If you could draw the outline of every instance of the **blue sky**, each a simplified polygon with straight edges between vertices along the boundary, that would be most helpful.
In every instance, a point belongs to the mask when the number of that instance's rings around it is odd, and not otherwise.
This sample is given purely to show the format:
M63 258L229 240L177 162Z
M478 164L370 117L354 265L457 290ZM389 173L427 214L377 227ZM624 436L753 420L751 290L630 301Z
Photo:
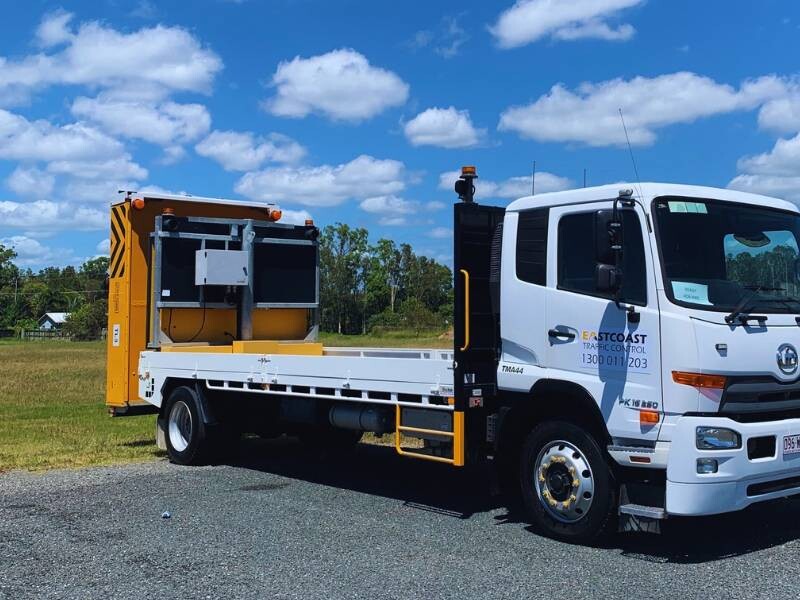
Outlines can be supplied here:
M389 2L287 0L97 1L56 3L33 1L6 6L0 26L0 243L15 246L21 266L79 263L107 248L107 207L118 189L156 190L278 202L291 220L311 215L320 226L338 221L368 228L373 238L388 237L450 263L451 173L465 163L479 166L478 195L483 201L504 204L529 191L531 166L536 160L538 192L581 185L585 168L590 186L634 177L617 110L623 108L642 179L694 183L754 191L800 201L800 84L797 61L800 38L800 4L784 0L571 0Z

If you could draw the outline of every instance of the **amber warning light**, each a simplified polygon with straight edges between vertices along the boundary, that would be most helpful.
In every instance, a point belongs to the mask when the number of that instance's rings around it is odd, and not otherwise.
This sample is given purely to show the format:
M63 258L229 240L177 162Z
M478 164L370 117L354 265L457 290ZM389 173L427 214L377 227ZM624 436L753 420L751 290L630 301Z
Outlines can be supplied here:
M454 189L460 200L466 203L470 203L473 202L475 191L473 180L477 178L477 171L475 166L463 166L461 170L461 174L458 180L455 181Z

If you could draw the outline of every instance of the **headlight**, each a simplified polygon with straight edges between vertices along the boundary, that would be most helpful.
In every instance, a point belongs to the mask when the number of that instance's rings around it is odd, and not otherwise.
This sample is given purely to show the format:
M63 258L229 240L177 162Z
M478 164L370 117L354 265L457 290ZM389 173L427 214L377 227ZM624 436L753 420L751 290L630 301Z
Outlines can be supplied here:
M735 431L727 428L709 427L696 427L696 448L704 450L715 450L736 449L741 447L741 436Z

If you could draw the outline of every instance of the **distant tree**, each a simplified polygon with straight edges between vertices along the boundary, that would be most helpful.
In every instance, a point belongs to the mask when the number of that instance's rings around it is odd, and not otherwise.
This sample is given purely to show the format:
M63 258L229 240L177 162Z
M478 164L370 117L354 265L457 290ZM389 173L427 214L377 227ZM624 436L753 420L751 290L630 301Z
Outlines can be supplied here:
M361 324L360 314L361 308L360 297L363 292L366 269L365 259L368 248L368 232L362 228L352 228L345 224L339 223L324 228L320 237L321 296L323 310L323 319L326 330L332 327L339 333L354 333L357 326Z
M19 276L19 270L13 261L17 256L16 252L11 248L7 248L0 243L0 289L4 289L13 286L16 280Z
M107 319L107 302L104 300L99 300L92 303L85 303L69 315L63 327L63 331L67 334L78 340L90 340L99 339L103 328L106 327Z
M19 270L13 262L17 255L14 250L0 245L0 327L11 327L21 316L21 298L18 294L19 278Z

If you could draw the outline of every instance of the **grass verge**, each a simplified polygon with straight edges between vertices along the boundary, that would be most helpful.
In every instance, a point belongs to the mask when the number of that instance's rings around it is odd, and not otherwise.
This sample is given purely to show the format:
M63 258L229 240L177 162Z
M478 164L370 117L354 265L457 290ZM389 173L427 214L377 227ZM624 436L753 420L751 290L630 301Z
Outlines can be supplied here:
M44 470L53 468L78 467L149 460L164 454L154 445L155 415L111 419L104 404L105 386L105 342L62 342L58 341L24 342L0 339L0 472L12 469ZM451 340L441 338L434 333L417 337L410 333L395 332L379 336L348 336L322 333L321 340L326 346L445 348L452 346ZM387 444L391 443L390 435L379 439L367 434L365 442Z
M75 467L145 460L161 454L154 445L155 416L111 419L104 404L105 382L105 342L68 342L48 341L8 343L0 344L0 470L15 469L36 470L63 467Z

